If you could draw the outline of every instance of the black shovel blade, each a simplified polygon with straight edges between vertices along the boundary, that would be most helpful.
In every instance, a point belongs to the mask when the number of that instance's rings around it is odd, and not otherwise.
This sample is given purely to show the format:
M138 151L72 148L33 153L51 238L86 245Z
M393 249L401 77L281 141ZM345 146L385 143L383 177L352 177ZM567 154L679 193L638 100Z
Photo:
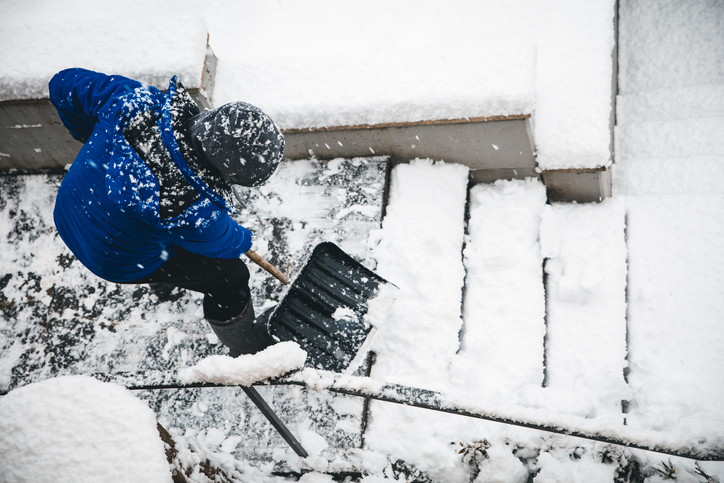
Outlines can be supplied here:
M270 333L281 341L295 341L308 353L307 366L337 372L345 371L364 347L367 340L373 333L373 326L364 319L369 307L368 301L376 296L387 281L359 263L333 243L326 242L318 244L309 259L272 315L269 322Z

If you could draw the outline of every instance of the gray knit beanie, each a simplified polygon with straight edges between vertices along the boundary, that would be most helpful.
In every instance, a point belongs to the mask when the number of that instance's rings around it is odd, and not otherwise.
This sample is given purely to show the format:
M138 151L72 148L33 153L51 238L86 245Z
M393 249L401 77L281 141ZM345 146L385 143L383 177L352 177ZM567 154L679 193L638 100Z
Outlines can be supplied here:
M267 181L275 171L283 156L284 148L284 138L277 126L265 113L255 106L242 102L233 102L212 110L206 110L190 118L186 126L192 146L196 153L219 171L224 179L229 183L250 187L260 185Z

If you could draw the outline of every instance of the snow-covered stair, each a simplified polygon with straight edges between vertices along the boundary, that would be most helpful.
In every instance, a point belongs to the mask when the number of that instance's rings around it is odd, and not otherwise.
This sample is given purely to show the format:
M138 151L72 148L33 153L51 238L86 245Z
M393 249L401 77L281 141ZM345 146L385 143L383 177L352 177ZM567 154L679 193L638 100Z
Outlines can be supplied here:
M612 198L596 204L556 204L545 207L541 227L541 243L543 254L547 259L545 266L547 303L546 364L546 387L550 401L559 404L568 399L568 411L587 417L609 417L613 424L622 424L622 401L628 399L629 393L624 377L626 362L626 280L625 207L621 200Z
M401 293L386 326L381 329L376 340L377 361L371 374L375 378L500 404L608 420L612 425L623 426L622 400L630 397L623 374L626 360L625 286L626 282L625 215L624 205L614 200L588 205L546 205L545 187L537 179L498 181L491 185L476 185L469 193L469 218L464 240L462 226L466 188L465 172L455 165L418 161L393 168L390 201L375 253L378 258L378 272L400 286ZM382 403L372 402L365 437L366 448L383 453L392 453L440 481L465 481L468 470L462 460L447 455L450 441L466 442L487 440L491 444L490 457L480 469L482 475L505 473L508 481L524 481L537 469L604 475L595 481L612 481L615 466L596 460L593 452L578 463L570 463L568 449L538 459L537 468L526 468L520 460L548 445L546 433ZM548 284L544 284L544 255ZM566 449L566 441L554 443ZM463 322L459 318L461 297ZM584 442L572 440L574 447Z
M719 254L724 232L724 221L721 215L724 198L724 67L721 61L724 50L721 33L724 11L721 4L697 0L682 2L646 1L622 2L620 30L620 91L617 100L616 161L614 168L614 195L624 195L627 213L627 245L629 253L628 303L629 367L628 381L633 394L626 422L634 428L664 429L683 438L699 436L698 444L722 444L724 404L724 337L721 327L724 299L721 294L724 283L724 261Z
M545 187L535 179L476 185L470 192L470 210L467 245L464 254L466 277L464 304L464 329L462 333L462 347L452 373L453 380L459 383L472 396L486 395L508 401L523 387L529 385L541 387L544 376L545 298L542 274L543 261L538 240L541 217L546 201Z
M380 328L374 349L379 356L373 372L375 376L391 382L399 382L436 389L444 389L449 365L459 346L459 334L461 327L461 289L464 277L464 271L460 254L463 242L468 169L461 165L434 165L428 161L398 165L391 175L389 203L381 232L384 236L375 250L378 260L378 273L399 287L401 292L388 319L392 322Z
M465 207L467 195L468 169L462 165L439 164L422 160L396 166L391 174L389 203L381 231L377 234L379 242L374 252L378 260L377 272L401 289L385 325L381 327L373 344L377 357L371 376L377 379L447 392L451 389L449 368L459 348L459 333L462 327L461 298L464 274L461 252L463 246ZM463 481L467 475L467 470L447 457L450 439L449 429L456 419L447 415L400 406L375 402L370 405L369 425L365 434L366 448L382 453L393 454L425 471L440 481ZM419 455L437 453L441 457L425 461L419 461Z
M617 101L616 164L613 171L614 181L614 193L634 195L697 192L707 191L716 192L724 191L721 181L724 173L724 84L708 84L683 87L661 88L645 90L619 96Z
M628 221L629 279L629 380L633 394L628 422L631 426L676 431L683 434L720 435L724 428L722 423L712 423L724 410L721 396L724 392L724 357L720 351L722 336L719 329L724 306L720 292L724 282L724 266L718 257L712 257L710 251L721 245L724 227L720 212L724 202L724 83L646 89L618 96L617 162L614 168L614 193L625 196Z

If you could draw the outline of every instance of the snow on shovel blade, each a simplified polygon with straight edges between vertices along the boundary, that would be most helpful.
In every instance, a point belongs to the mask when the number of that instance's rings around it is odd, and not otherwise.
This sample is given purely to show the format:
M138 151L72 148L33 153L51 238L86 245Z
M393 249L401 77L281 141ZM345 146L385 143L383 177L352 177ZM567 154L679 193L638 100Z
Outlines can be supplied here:
M315 368L338 372L352 372L359 366L376 331L376 326L384 320L396 296L396 287L359 263L333 243L326 242L318 244L306 264L269 320L270 334L281 341L291 340L297 342L308 354L307 365Z

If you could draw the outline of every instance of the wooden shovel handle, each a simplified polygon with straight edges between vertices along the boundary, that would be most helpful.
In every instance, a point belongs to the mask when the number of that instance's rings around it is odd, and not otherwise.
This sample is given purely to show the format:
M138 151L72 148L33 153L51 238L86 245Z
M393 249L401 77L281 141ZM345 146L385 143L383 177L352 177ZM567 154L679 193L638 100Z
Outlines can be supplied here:
M249 258L255 263L265 270L271 274L284 284L289 286L290 282L288 277L278 269L263 258L253 251L249 250L244 254Z

